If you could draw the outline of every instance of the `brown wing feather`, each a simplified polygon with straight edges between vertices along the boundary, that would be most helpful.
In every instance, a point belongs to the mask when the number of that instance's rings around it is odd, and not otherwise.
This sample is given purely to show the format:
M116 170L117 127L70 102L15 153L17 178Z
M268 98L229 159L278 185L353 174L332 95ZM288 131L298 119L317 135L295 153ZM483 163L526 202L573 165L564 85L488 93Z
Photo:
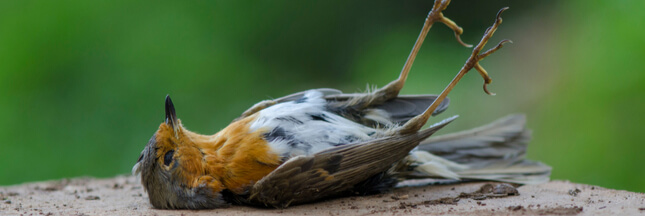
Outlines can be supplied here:
M318 153L314 155L296 157L289 160L251 187L249 199L252 202L282 208L298 203L306 203L342 193L367 178L388 169L395 163L407 156L410 150L414 148L422 141L455 119L456 116L436 124L429 128L410 135L397 135L365 142L345 145Z
M422 151L427 151L442 158L468 166L466 170L454 171L463 179L470 179L491 180L526 184L541 183L549 180L551 169L548 165L524 158L531 132L526 127L526 117L520 114L516 114L501 118L487 125L465 131L433 137L422 141L417 150ZM408 178L423 177L423 174L417 176L412 175Z
M355 94L344 94L328 95L325 97L328 101L330 110L346 118L367 126L375 126L373 125L383 126L389 124L390 122L396 124L403 124L412 118L424 112L437 97L437 95L401 95L396 98L389 100L379 104L372 104L364 109L357 110L355 106L352 105L354 98L360 97L365 94L353 93ZM388 120L385 122L369 117L373 110L381 110L388 114L385 116L378 114ZM447 97L437 108L432 115L436 115L446 110L449 104L449 100Z
M392 121L399 123L403 123L416 116L424 112L438 96L436 95L402 95L392 100L387 101L383 104L374 107L376 108L385 110L390 116ZM442 102L432 114L434 116L439 114L446 110L448 107L450 100L447 98L442 101Z
M419 150L427 151L433 154L452 161L473 166L484 166L491 162L497 162L504 159L509 160L522 160L526 150L531 132L525 127L526 121L525 116L520 114L506 116L489 124L479 127L464 131L433 137L423 141L419 146Z

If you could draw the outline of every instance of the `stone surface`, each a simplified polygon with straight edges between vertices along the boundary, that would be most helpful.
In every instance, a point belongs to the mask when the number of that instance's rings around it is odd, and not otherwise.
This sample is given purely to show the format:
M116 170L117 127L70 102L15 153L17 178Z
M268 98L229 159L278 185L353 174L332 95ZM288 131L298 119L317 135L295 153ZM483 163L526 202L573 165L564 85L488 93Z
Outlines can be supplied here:
M390 193L370 196L339 198L311 204L295 206L285 209L265 209L241 206L233 206L222 209L193 211L189 210L163 210L153 209L147 200L147 196L135 178L130 176L120 176L111 179L77 178L0 187L0 215L211 215L215 214L236 215L645 215L645 194L632 192L608 189L595 186L572 183L565 181L554 181L539 185L525 185L517 188L518 195L508 185L496 186L499 184L483 182L399 188Z

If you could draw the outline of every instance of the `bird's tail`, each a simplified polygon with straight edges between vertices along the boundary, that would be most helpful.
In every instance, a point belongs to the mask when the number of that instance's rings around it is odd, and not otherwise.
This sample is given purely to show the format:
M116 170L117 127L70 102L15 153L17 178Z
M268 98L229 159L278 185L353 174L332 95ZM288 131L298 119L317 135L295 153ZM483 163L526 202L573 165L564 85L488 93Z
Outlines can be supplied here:
M438 179L448 179L460 181L465 180L489 180L525 184L535 184L548 181L552 168L540 162L525 159L526 150L531 133L525 126L526 120L525 115L518 114L506 116L487 125L465 131L429 138L421 142L410 154L399 167L399 175L402 179L437 178L437 182L442 182Z

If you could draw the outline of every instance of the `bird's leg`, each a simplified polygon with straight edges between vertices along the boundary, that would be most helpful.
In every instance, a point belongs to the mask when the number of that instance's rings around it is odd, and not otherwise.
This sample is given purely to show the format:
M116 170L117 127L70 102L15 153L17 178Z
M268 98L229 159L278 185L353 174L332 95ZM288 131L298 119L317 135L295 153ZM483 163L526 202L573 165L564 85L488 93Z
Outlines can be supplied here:
M472 47L472 45L464 43L460 37L464 30L453 21L443 15L442 11L446 9L451 0L435 0L434 4L425 21L422 30L415 43L411 52L408 57L398 78L385 86L369 94L356 97L341 106L350 106L355 108L361 110L370 106L383 103L386 101L397 97L404 85L412 65L421 46L424 41L429 30L435 22L441 22L453 30L456 38L459 43L466 47ZM235 119L234 121L247 117L261 110L278 103L278 101L272 100L267 100L258 103L244 112L241 116Z
M510 40L503 40L496 45L495 47L488 50L481 54L480 53L484 46L493 35L499 25L501 24L502 20L501 16L502 12L508 9L508 7L501 9L498 13L495 23L485 31L483 38L475 48L473 48L473 52L457 75L425 111L421 114L411 119L396 131L400 134L405 134L416 133L428 120L431 115L442 101L445 99L448 94L466 73L472 69L475 68L484 79L484 91L490 95L495 95L487 90L487 86L492 81L485 70L478 62L501 48L504 43L511 42Z
M359 110L376 104L380 104L386 101L397 97L404 85L412 65L421 46L425 39L427 34L431 27L435 22L439 22L443 23L452 29L458 42L467 47L472 47L472 45L466 44L460 39L460 35L463 33L463 29L454 22L443 15L442 11L446 9L450 2L450 0L435 0L433 8L429 13L426 19L420 34L417 39L410 54L409 55L398 78L385 86L371 93L354 99L350 101L349 106L352 106Z

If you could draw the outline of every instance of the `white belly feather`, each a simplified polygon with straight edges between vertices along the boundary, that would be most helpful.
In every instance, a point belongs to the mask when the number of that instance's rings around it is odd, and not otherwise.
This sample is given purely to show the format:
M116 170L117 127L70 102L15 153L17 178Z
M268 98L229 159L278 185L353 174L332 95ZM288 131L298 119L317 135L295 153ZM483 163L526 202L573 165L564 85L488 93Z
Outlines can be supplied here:
M368 127L354 122L326 110L326 102L321 92L311 90L306 93L303 98L293 101L277 104L260 111L256 120L252 122L250 128L252 132L261 129L268 131L265 135L265 137L274 152L284 157L289 158L300 155L310 155L337 146L360 141L370 140L382 135L380 130Z

